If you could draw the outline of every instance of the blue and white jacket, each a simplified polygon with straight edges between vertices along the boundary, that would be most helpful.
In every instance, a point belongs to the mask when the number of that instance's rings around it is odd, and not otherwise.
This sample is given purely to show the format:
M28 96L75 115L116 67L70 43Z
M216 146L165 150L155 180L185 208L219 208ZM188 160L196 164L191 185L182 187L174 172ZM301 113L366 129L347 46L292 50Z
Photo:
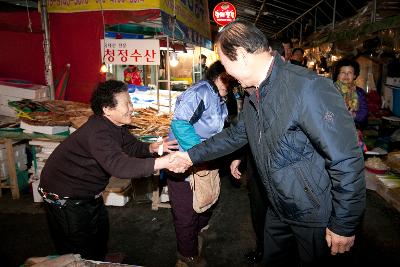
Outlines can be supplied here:
M205 80L202 80L192 86L177 98L175 109L171 124L170 140L177 139L181 151L185 151L220 132L221 132L224 126L224 122L228 114L226 103L223 100L218 93L216 86L209 81Z

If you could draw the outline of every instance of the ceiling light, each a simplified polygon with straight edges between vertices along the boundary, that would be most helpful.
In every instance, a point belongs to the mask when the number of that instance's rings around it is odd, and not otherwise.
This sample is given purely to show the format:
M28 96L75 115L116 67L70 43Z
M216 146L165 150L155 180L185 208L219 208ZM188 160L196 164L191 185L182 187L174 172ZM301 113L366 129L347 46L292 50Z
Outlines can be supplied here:
M177 56L177 54L175 52L171 52L170 55L170 62L169 62L171 67L175 67L177 66L179 62Z
M108 68L106 64L103 62L100 68L100 72L103 73L104 73L108 72Z

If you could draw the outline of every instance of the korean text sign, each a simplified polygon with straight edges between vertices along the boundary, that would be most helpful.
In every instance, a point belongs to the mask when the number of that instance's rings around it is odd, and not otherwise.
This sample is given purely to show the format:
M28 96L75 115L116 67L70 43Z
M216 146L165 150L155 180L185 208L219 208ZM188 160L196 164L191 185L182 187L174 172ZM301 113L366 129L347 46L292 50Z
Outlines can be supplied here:
M108 39L106 38L104 43L104 39L101 40L101 54L104 62L108 64L125 65L160 65L160 49L159 40L151 39Z
M224 26L235 20L236 16L236 10L233 4L232 4L228 2L222 2L217 4L214 8L213 13L213 18L216 23L221 26Z

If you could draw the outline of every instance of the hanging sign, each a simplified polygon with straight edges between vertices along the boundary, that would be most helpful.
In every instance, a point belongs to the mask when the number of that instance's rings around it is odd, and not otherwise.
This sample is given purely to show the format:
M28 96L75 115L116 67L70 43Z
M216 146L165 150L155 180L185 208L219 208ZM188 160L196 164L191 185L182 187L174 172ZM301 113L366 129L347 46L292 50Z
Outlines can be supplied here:
M214 8L213 13L213 18L216 23L221 26L224 26L236 19L236 10L233 4L232 4L228 2L222 2L217 4Z
M104 39L101 39L101 53L103 61L108 64L125 65L160 65L160 49L159 40L153 39L109 39L106 38L104 43Z

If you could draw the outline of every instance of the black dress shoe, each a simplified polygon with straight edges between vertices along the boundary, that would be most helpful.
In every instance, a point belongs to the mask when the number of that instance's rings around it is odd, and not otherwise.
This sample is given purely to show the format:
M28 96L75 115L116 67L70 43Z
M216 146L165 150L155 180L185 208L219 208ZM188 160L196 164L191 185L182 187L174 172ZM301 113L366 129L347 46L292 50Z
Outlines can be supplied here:
M258 263L262 261L263 257L263 251L256 249L257 250L253 250L245 254L245 256L246 260L250 263Z

